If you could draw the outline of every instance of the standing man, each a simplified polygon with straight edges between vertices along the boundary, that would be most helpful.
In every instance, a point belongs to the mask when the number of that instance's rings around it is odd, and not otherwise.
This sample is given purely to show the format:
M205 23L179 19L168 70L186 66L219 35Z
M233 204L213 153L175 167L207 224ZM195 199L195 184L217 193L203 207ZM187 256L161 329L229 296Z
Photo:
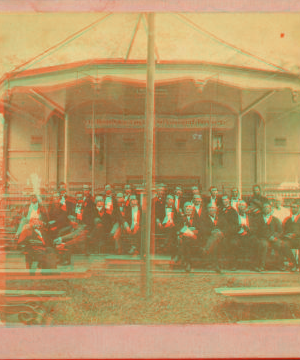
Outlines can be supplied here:
M182 205L183 199L182 200L183 193L182 188L179 186L178 185L175 189L174 196L175 203L174 204L175 210L177 214L183 214L183 203Z
M200 195L198 194L194 194L193 198L192 203L194 207L194 215L197 219L197 221L200 221L200 219L203 214L202 199Z
M83 223L88 226L88 230L91 230L94 224L93 221L93 215L95 206L89 185L83 185L83 190L82 209L82 223Z

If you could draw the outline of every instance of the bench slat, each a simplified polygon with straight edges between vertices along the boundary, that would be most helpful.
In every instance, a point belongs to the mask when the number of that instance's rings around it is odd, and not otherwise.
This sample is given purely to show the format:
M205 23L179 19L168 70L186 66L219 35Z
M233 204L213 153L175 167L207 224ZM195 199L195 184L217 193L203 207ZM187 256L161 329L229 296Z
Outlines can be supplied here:
M25 296L30 295L45 296L64 295L65 291L44 290L16 290L0 289L0 297L1 295L8 296L6 295L13 296Z
M256 288L246 288L240 287L242 288L216 288L215 291L217 293L226 296L254 296L285 295L300 295L300 287L272 287L264 288L266 287Z
M242 321L238 321L237 324L248 325L273 325L277 324L282 325L295 325L300 324L300 319L276 319L272 320L254 320Z

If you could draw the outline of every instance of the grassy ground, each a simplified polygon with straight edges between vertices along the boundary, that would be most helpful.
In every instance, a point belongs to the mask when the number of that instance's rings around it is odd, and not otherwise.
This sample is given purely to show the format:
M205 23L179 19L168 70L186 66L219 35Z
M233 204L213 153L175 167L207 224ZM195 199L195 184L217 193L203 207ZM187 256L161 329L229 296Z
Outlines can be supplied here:
M72 280L69 291L72 295L72 301L56 303L53 313L53 325L85 325L108 324L195 324L230 323L238 320L261 319L300 318L300 301L289 308L283 305L273 304L242 306L233 305L230 301L215 293L214 289L218 287L232 287L299 286L300 274L265 274L229 275L201 274L195 274L161 275L153 279L153 296L148 302L140 296L140 276L108 275L95 276L88 279ZM32 287L27 281L19 282L11 281L8 286L12 288L21 288ZM42 285L35 284L40 289L53 288L53 284L44 281ZM55 287L58 291L64 287L64 283L54 283Z

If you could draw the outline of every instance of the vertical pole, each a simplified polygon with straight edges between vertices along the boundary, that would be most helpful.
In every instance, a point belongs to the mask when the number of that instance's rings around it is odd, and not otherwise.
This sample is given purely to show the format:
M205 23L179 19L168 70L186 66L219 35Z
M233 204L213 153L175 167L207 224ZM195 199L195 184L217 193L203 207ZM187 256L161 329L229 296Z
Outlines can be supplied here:
M267 141L266 126L266 122L264 122L264 134L263 147L264 169L264 176L263 180L264 184L264 188L266 187L267 181Z
M237 157L237 185L241 198L242 196L242 116L243 115L239 114L237 120L237 153L236 151Z
M48 126L48 121L45 125L45 129L44 133L45 141L44 149L45 153L44 152L45 166L45 184L48 184L49 187L49 149L50 143L49 139ZM49 121L51 121L50 119Z
M54 142L54 154L55 174L55 184L56 188L58 188L59 180L59 129L61 128L57 117L55 117L54 120L53 128Z
M255 179L255 183L260 183L260 170L259 172L260 166L260 157L259 140L260 122L262 120L258 119L257 119L256 123L255 132L255 148L256 164L255 166L256 170Z
M64 184L65 182L67 192L69 192L68 175L68 169L69 163L68 165L69 155L69 118L68 114L65 114L65 123L64 142Z
M211 107L210 115L209 130L209 164L209 189L212 185L212 118L211 120L212 104Z
M148 35L147 58L147 71L146 104L146 130L145 134L146 156L146 191L145 195L146 215L146 225L144 234L141 235L145 237L144 245L145 243L145 268L141 270L142 282L145 275L146 279L145 294L146 298L150 297L152 290L151 267L150 254L151 232L152 225L151 206L151 197L153 185L153 154L154 132L154 126L155 106L154 102L155 90L154 86L155 72L154 42L154 13L148 13ZM143 273L145 269L145 274Z
M95 185L95 113L94 109L95 105L93 100L92 109L92 195L94 195Z

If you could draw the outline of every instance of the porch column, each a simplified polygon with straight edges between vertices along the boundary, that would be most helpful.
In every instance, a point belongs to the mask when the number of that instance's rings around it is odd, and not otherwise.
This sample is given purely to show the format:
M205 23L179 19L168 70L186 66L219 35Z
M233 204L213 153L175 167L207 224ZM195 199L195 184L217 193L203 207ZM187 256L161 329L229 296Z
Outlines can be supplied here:
M236 153L237 157L236 161L237 167L237 186L241 197L242 195L242 116L240 113L237 118L237 151Z
M49 147L50 147L49 134L48 130L49 126L48 122L45 124L44 139L45 137L44 147L44 151L45 169L45 184L49 185ZM51 121L52 121L52 119L48 120Z
M209 184L208 188L210 188L212 185L212 121L210 117L209 134L208 144L209 148L208 158L209 172Z
M0 112L0 125L1 129L0 134L0 184L2 184L1 188L0 193L5 193L7 188L7 175L8 153L8 122L5 118L4 114L4 110L3 112Z
M64 126L65 124L64 135L64 184L65 182L67 192L69 192L68 174L69 158L69 117L67 113L65 115L65 121Z

